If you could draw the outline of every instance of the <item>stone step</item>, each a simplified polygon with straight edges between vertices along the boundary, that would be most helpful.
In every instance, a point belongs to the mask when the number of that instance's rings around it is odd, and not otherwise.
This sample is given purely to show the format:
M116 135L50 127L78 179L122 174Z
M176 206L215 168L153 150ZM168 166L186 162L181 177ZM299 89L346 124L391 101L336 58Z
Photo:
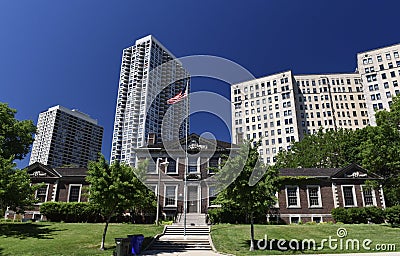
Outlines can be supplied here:
M186 234L189 235L209 235L210 231L210 227L206 226L189 226L191 227L186 227ZM184 233L184 227L182 226L166 226L165 230L164 231L164 235L183 235Z
M151 250L212 250L212 248L209 242L210 241L200 240L196 241L192 240L168 241L161 241L157 240L151 247Z

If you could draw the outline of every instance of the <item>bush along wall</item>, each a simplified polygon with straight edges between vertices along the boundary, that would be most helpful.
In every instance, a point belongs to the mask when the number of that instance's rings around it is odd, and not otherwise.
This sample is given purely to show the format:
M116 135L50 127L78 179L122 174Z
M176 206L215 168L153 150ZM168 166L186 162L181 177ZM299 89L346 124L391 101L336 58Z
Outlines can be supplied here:
M331 213L333 218L337 222L341 222L347 224L351 224L372 223L379 224L385 222L385 217L384 210L380 208L376 207L366 207L362 208L337 208L333 209Z
M389 207L385 209L385 214L387 222L394 226L396 226L400 225L400 205L395 206Z
M102 222L103 220L100 214L100 208L96 205L85 202L45 202L40 207L40 212L45 216L47 220L55 222L65 221L63 222Z

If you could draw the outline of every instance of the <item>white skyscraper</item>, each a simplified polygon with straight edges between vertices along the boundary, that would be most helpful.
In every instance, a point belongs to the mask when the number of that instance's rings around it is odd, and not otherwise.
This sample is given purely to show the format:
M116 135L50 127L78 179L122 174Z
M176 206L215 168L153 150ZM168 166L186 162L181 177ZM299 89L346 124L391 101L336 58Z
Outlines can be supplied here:
M389 110L389 108L392 102L392 97L400 94L400 89L399 85L400 81L400 44L390 46L360 53L357 54L358 69L362 79L367 105L371 125L376 125L375 115L375 111L383 109Z
M97 121L86 114L75 110L70 110L64 107L58 105L50 108L46 111L39 114L36 133L29 162L30 165L37 162L54 167L59 167L65 165L75 165L81 167L87 167L88 161L98 159L98 154L101 150L103 131L103 127L97 125Z
M184 137L188 133L185 121L188 101L182 101L178 104L168 105L167 100L178 94L184 87L187 83L187 92L189 92L189 86L190 76L179 61L163 46L152 36L150 35L136 41L135 45L129 47L123 50L118 93L115 116L111 155L111 162L118 160L118 161L132 165L134 165L136 160L134 149L144 146L150 134L155 135L155 142L159 143L163 141L176 139Z
M347 129L359 129L368 125L368 115L360 77L358 73L323 74L293 75L291 71L287 71L232 85L231 90L231 100L234 106L232 113L232 137L234 143L240 143L244 139L262 140L258 151L265 163L271 164L275 163L275 157L279 151L290 148L291 142L300 140L307 134L315 133L321 128L326 130L342 128Z

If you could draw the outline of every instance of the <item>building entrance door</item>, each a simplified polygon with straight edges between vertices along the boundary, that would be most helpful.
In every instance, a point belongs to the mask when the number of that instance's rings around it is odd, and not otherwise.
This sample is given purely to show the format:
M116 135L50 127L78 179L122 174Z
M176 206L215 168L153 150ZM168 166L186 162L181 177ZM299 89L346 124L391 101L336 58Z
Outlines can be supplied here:
M198 187L196 186L188 186L187 189L188 189L187 202L187 212L190 213L197 213L198 211Z

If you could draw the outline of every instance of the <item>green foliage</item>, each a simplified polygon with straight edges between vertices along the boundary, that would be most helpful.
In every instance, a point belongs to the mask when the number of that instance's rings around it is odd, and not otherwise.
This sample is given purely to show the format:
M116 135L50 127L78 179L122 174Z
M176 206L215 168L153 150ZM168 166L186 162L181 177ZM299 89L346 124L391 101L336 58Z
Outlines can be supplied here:
M399 206L394 206L386 208L385 211L385 216L388 222L389 223L394 226L396 225L400 225L400 206L398 205Z
M23 159L29 151L30 147L33 142L33 136L36 130L36 128L31 120L27 120L19 121L15 119L16 110L9 108L7 104L0 102L0 157L7 159L13 158L14 159Z
M250 220L251 228L251 239L250 250L254 250L254 219L257 214L265 214L269 208L275 204L275 193L278 189L278 170L274 168L270 168L259 162L258 144L251 141L241 146L237 156L228 159L218 174L221 183L226 184L229 179L232 175L236 175L235 179L222 191L217 196L216 202L222 205L223 208L227 208L240 209L239 213L243 214Z
M103 220L100 215L100 208L96 205L90 203L84 202L45 202L40 207L40 212L46 216L47 220L57 222L63 221L64 222L98 222Z
M384 213L382 209L377 207L366 207L364 208L337 208L333 209L331 213L333 218L337 223L341 222L347 224L359 224L363 223L365 224L371 222L377 224L384 223Z
M357 156L358 152L357 148L360 137L356 131L341 129L337 131L331 130L325 131L325 133L322 128L315 134L307 135L299 142L294 142L290 150L279 152L276 165L280 168L295 168L299 167L308 168L318 168L333 167L331 168L343 167L354 162L359 162Z
M36 202L35 197L35 191L43 184L34 185L30 186L30 178L27 172L23 170L16 169L12 159L2 159L0 156L0 213L3 217L7 207L17 212L22 212Z
M100 154L99 161L89 162L88 175L86 179L90 185L89 190L89 201L99 207L101 215L104 217L106 224L103 235L101 249L104 249L104 243L108 225L112 217L116 215L121 214L126 210L133 208L151 207L155 205L155 196L141 181L137 176L142 177L146 169L146 164L141 164L137 170L132 169L129 165L121 164L117 161L110 165L108 164L103 155Z

